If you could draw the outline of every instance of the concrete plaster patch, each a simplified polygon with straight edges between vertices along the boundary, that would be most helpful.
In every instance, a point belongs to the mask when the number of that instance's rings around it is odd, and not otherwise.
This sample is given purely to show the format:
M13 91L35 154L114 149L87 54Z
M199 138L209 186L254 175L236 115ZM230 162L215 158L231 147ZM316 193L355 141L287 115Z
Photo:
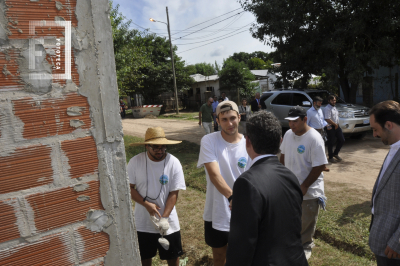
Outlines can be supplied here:
M16 221L17 219L16 223L21 236L24 237L26 237L30 235L30 231L29 226L26 221L25 218L24 214L20 207L18 199L10 199L12 200L5 201L3 202L13 207L15 213Z
M84 109L83 107L76 106L72 106L67 108L67 115L70 116L80 116L82 115L81 111L85 110Z
M73 119L71 120L70 121L70 126L76 128L78 128L84 125L85 123L82 121L78 119Z
M86 228L92 231L99 232L103 231L103 228L106 228L111 225L113 220L105 211L101 210L90 210L87 214L87 219L88 223L86 226Z
M73 191L77 192L81 192L86 190L89 186L89 185L85 183L83 184L79 184L74 186Z
M83 201L86 201L91 199L90 196L82 195L80 196L79 197L78 195L77 200L81 202Z

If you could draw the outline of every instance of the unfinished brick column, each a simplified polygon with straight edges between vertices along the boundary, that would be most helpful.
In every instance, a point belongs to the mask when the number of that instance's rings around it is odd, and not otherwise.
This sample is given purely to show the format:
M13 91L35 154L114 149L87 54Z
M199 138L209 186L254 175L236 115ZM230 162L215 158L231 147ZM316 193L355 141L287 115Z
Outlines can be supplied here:
M109 16L109 4L107 0L0 0L0 202L0 265L140 265L140 261L126 169L124 145L120 118L111 26Z

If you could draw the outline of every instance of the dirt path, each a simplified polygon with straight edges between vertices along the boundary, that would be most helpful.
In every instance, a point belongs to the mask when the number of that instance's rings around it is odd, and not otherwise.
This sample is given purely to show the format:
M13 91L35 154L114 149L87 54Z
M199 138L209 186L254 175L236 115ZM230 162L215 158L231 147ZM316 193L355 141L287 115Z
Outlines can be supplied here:
M343 162L334 164L328 166L331 170L325 174L325 180L330 181L351 184L371 191L384 159L390 146L384 146L380 139L374 139L371 134L362 140L347 139L339 155L343 158ZM160 126L164 128L167 138L178 140L187 140L199 144L204 132L203 128L200 128L197 122L165 119L124 119L122 121L124 134L131 135L144 138L145 130L150 127Z

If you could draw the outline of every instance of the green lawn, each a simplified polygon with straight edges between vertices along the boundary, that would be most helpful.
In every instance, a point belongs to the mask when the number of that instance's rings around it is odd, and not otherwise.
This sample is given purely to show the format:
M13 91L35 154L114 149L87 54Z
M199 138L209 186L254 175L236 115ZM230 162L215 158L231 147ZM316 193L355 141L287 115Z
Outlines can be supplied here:
M333 182L325 182L325 190L327 198L327 211L320 211L317 227L316 238L316 246L309 262L311 266L324 265L341 265L345 266L354 265L374 265L374 257L368 246L368 231L370 219L370 210L369 205L370 191L347 185ZM188 190L180 192L177 208L181 227L183 248L189 260L187 265L213 265L209 262L212 260L211 248L207 247L204 241L202 216L205 200L206 182L204 170L196 168L200 146L184 140L181 144L168 146L167 151L177 157L181 161ZM127 161L135 155L144 151L144 147L130 147L130 143L143 140L139 138L130 136L124 136ZM163 265L157 258L152 265Z
M160 115L156 118L163 119L172 119L177 120L177 119L181 120L194 121L198 121L198 118L199 112L180 112L178 116L176 113L169 113L161 115Z

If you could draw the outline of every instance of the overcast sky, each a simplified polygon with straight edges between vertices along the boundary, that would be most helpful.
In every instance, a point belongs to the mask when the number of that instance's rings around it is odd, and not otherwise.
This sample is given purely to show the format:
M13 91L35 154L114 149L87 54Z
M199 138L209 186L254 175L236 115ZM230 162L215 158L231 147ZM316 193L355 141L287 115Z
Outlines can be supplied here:
M272 52L272 49L251 36L249 32L250 25L255 19L252 13L247 12L234 16L236 14L243 11L242 9L235 10L242 7L237 1L227 0L156 0L114 0L113 5L120 4L119 10L127 19L131 19L133 23L164 36L168 36L166 24L150 22L148 18L153 18L167 23L166 12L166 6L168 6L170 24L171 24L172 43L178 47L178 55L183 58L187 64L193 64L203 62L212 63L216 60L219 64L235 52L246 52L250 53L256 51ZM222 22L193 34L194 30L199 30L223 19L227 19ZM179 33L178 32L211 19L213 20ZM196 48L210 42L215 42L202 47ZM140 28L132 23L133 28ZM229 11L231 13L221 16ZM184 37L182 36L192 33L188 36ZM227 36L238 34L231 37ZM184 50L195 49L188 51Z

